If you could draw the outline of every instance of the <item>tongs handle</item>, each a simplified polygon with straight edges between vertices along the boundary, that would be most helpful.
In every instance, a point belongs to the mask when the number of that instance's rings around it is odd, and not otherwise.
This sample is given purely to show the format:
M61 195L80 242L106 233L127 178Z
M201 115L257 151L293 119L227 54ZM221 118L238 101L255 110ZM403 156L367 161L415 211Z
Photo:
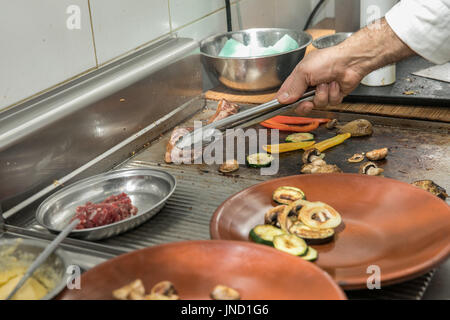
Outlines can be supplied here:
M287 105L282 104L276 99L270 101L260 105L238 113L207 125L195 130L192 132L186 135L176 143L176 147L183 149L192 146L201 141L205 141L210 142L215 133L215 129L220 129L245 120L250 120L258 116L266 114L279 108L285 107ZM316 93L314 89L306 92L300 99L292 104L311 98Z

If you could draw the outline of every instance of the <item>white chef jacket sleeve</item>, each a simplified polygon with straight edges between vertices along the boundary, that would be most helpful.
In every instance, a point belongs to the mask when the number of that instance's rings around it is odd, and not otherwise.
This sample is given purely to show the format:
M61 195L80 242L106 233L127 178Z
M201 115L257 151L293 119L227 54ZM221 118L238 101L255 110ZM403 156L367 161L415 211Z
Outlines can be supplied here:
M450 0L402 0L391 9L385 16L387 22L398 37L419 55L432 62L437 64L441 64L450 61Z

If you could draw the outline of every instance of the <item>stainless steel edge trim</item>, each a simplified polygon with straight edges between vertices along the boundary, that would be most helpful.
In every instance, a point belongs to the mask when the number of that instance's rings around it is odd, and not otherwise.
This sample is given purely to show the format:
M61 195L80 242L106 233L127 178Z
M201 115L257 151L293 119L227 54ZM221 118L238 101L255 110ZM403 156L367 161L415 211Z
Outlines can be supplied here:
M198 43L190 39L177 38L164 43L161 47L154 48L145 54L134 57L132 63L128 63L124 62L112 68L88 78L84 81L77 84L73 87L58 93L54 96L49 97L27 108L27 112L17 112L2 118L0 113L0 151L3 150L33 132L59 119L122 89L128 86L171 63L181 58L198 47Z

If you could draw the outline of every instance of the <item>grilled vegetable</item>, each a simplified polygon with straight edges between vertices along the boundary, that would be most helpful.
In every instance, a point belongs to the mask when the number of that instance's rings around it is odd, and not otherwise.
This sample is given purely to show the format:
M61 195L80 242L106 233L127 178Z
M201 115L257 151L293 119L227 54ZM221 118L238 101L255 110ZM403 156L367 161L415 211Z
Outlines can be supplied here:
M319 122L317 121L311 123L306 125L301 126L293 125L288 125L275 122L268 120L262 122L259 124L267 128L273 129L277 129L281 131L300 132L307 132L311 131L315 129L319 126Z
M420 180L412 183L413 185L431 193L436 196L444 200L448 197L448 195L445 189L435 183L431 180Z
M320 125L321 124L323 123L327 123L331 120L330 119L320 118L310 118L306 117L290 116L283 116L279 115L274 117L267 120L265 121L275 122L283 124L307 124L318 121Z
M368 136L372 135L373 131L373 127L371 123L367 120L363 119L359 119L350 122L342 126L337 126L339 130L338 131L339 134L350 133L353 137L364 136Z
M385 159L388 153L388 148L382 148L380 149L373 150L371 151L366 153L366 157L370 160L374 161L379 160Z
M266 151L273 154L274 153L280 153L289 152L297 150L304 149L311 146L316 142L312 141L303 141L305 142L286 143L270 145L264 145L263 148Z
M364 154L354 154L350 159L349 157L348 162L354 163L358 163L363 161L364 159Z
M331 120L325 125L327 129L329 129L330 130L335 128L338 124L338 120L337 119L333 119Z
M270 225L277 226L275 227L280 227L279 223L278 222L278 215L284 211L284 209L288 206L284 205L281 205L270 209L265 215L265 221L264 219L265 224Z
M287 136L285 140L287 142L296 142L313 141L314 139L314 135L310 133L295 133Z
M277 219L278 224L285 233L289 233L289 229L293 223L293 222L289 217L291 213L291 206L286 206L283 211L278 214Z
M215 300L240 300L241 298L239 292L232 288L222 285L217 285L210 294L211 298Z
M293 223L297 221L298 219L298 213L302 207L305 203L309 202L305 200L298 200L293 202L289 205L281 212L278 215L277 219L280 226L282 230L289 234L289 230Z
M285 186L283 186L278 188L273 192L273 196L272 196L274 201L280 204L289 204L295 201L303 199L306 199L305 194L301 189L293 187Z
M300 257L308 261L315 261L318 257L318 251L311 247L308 247L306 254L305 254Z
M229 173L237 171L239 168L239 164L236 159L231 159L226 161L219 167L219 171L223 173Z
M341 221L341 217L339 213L333 208L325 203L319 202L309 202L304 205L300 211L298 216L299 220L309 227L315 229L324 229L335 228L340 225Z
M368 175L375 176L382 174L384 171L384 169L378 167L375 163L371 162L366 162L361 165L359 169L359 173Z
M250 167L256 168L269 167L274 159L272 155L264 153L255 153L257 154L252 154L248 156L247 157L247 165Z
M306 148L309 149L314 148L322 152L330 148L340 144L352 136L350 133L343 133L345 134L340 134L335 136L335 137L325 140L315 144L313 146Z
M288 235L286 234L284 235L275 236L273 240L273 244L275 248L279 250L296 256L300 256L306 253L308 246L304 240L294 235Z
M252 240L257 243L273 246L273 241L275 236L284 235L285 233L284 231L280 229L270 225L259 225L257 226L251 230L249 235Z
M303 153L302 158L303 163L306 164L311 163L316 160L323 160L325 156L325 154L321 153L318 149L314 148L309 148Z
M309 244L320 244L328 242L332 240L334 236L335 232L332 228L326 229L313 229L309 227L301 222L296 222L289 229L290 233L294 234L299 237L305 240Z
M308 174L329 173L339 173L343 171L336 165L331 165L327 164L322 160L317 160L312 163L303 165L301 169L301 173Z

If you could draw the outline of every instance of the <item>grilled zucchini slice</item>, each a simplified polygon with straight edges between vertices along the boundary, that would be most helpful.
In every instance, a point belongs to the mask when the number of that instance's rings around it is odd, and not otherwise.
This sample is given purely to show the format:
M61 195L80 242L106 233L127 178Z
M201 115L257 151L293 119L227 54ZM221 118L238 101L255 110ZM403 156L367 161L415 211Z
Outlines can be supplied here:
M279 235L274 237L273 242L274 247L279 250L296 256L300 256L305 254L308 248L306 242L302 239L294 235L283 234L285 235Z
M318 251L311 247L308 247L306 254L300 257L308 261L315 261L318 257Z
M272 197L275 202L279 204L290 204L295 201L299 200L303 200L306 199L305 194L301 189L295 187L285 186L281 186L274 191Z
M280 229L270 225L258 225L251 230L249 235L250 237L254 242L266 245L273 246L274 237L282 235L286 234L285 233L284 231Z
M334 229L330 228L326 229L313 229L309 227L301 222L296 222L289 228L289 232L305 240L309 244L322 244L331 241L333 238L335 233Z
M294 133L289 135L288 135L285 140L285 142L298 142L313 141L314 139L314 135L310 133Z
M249 167L258 168L269 167L274 159L272 155L265 153L257 153L247 156L246 160L247 164Z

